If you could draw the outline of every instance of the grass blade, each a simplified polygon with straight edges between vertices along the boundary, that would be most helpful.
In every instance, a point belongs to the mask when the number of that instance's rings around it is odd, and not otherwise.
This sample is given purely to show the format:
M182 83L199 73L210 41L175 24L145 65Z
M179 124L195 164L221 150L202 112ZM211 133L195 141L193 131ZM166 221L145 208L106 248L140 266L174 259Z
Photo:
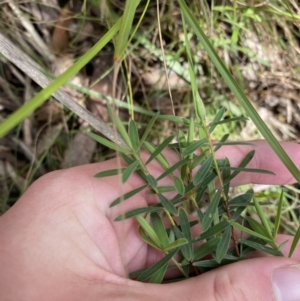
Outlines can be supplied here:
M294 250L295 252L296 247L299 242L300 238L300 227L299 227L294 237L289 253L288 257L290 258L293 254Z

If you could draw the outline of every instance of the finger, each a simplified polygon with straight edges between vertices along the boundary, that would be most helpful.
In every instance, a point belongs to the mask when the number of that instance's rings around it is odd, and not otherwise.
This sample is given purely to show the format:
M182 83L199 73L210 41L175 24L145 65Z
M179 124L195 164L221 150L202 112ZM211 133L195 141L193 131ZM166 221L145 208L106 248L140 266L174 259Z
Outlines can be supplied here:
M184 281L157 287L160 296L172 296L172 300L199 300L214 301L218 300L227 301L237 300L242 301L250 300L279 301L293 301L300 300L300 292L299 288L300 278L300 265L294 260L282 258L256 258L234 263L193 278Z

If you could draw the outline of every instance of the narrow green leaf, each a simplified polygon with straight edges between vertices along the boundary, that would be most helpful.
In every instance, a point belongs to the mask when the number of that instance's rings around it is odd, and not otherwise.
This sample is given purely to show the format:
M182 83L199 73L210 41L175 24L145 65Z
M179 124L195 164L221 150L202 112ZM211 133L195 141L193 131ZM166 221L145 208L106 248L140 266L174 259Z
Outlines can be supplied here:
M289 253L288 257L291 258L295 250L298 243L299 243L300 237L300 227L298 227L298 229L294 237Z
M272 240L268 237L254 231L246 227L245 227L238 223L234 222L232 224L233 227L238 229L253 236L263 239L263 240L268 242L269 243L271 242L272 244Z
M143 207L131 210L118 216L119 217L115 218L115 221L119 221L123 220L136 216L143 214L148 213L156 212L162 209L162 208L156 205L156 206L147 207Z
M197 156L194 155L194 157L191 168L193 169L199 165L202 164L205 158L206 154L204 151L201 155Z
M182 231L185 238L189 241L192 239L191 233L190 224L187 213L186 212L183 208L180 208L179 213L180 226Z
M222 172L223 182L228 178L229 178L231 173L229 169L222 169ZM226 182L228 183L225 185L223 185L224 194L228 197L230 186L230 182ZM223 166L228 167L230 167L230 163L228 159L229 158L225 158L225 165Z
M249 205L253 197L254 193L253 189L250 189L243 194L237 196L228 201L230 207L234 208L235 207L242 206L240 205L245 206Z
M158 194L159 199L164 208L171 214L173 215L177 215L177 210L175 206L164 196L162 194Z
M153 229L157 235L162 246L164 249L168 244L169 246L169 239L167 233L167 232L161 218L158 213L155 212L151 214L151 224Z
M139 162L138 161L134 161L134 162L130 164L127 168L125 168L124 172L122 174L122 183L125 183L129 178L132 174L132 173L136 171L139 166Z
M213 238L207 241L199 247L194 251L194 261L198 260L206 256L216 250L217 247L220 242L221 239L219 237L217 238Z
M156 191L153 190L153 189L149 191L149 194L157 194L157 192L159 193L163 193L175 191L175 187L173 186L158 186L160 187L156 187Z
M138 278L139 281L144 281L148 279L149 278L161 268L170 261L173 256L178 252L178 249L174 249L163 258L155 264L142 273Z
M239 239L239 242L256 250L258 250L271 255L276 256L283 256L282 252L280 251L269 247L252 241L241 239Z
M175 164L169 168L157 178L157 182L158 181L162 179L170 174L174 171L178 169L182 166L190 161L189 158L187 158L179 161Z
M174 185L175 188L179 194L184 195L185 193L185 187L183 182L181 178L175 176L173 177Z
M108 113L113 123L115 123L118 132L125 142L130 149L132 149L132 145L131 140L127 132L123 123L119 117L114 111L112 107L108 105L107 108Z
M188 240L185 238L180 238L171 243L163 249L165 252L171 250L175 248L180 247L188 243Z
M153 159L157 157L157 155L158 155L167 147L169 143L173 140L174 136L170 136L166 138L156 149L151 155L149 159L146 161L145 165L149 164Z
M129 154L133 152L129 149L126 149L121 147L110 141L105 138L104 138L93 133L87 133L89 136L101 144L107 147L116 151L123 152L121 153L128 154Z
M146 233L149 237L157 246L162 247L161 244L161 243L157 235L153 229L150 225L146 220L145 218L140 215L137 215L136 218L141 227L143 228Z
M197 150L203 146L207 143L207 138L204 138L198 141L196 141L191 144L182 151L182 155L185 157L190 156L188 155L192 154Z
M180 249L181 252L185 259L189 262L193 259L193 255L192 244L188 243L186 244L184 244ZM174 227L173 229L178 240L179 239L186 239L185 235L180 231L178 227Z
M265 237L269 237L271 240L271 236L270 238L269 235L266 229L258 222L252 218L250 217L246 217L246 219L249 223L251 227L253 230L254 231L264 236Z
M229 247L230 242L231 238L231 229L230 227L225 230L219 243L216 250L216 258L217 262L221 262L222 260L225 256Z
M156 155L155 159L156 159L159 164L166 170L170 167L168 162L165 157L161 152L160 154ZM152 144L146 141L144 143L145 148L152 154L157 150Z
M128 129L128 133L132 144L133 150L138 151L139 151L140 142L139 141L138 130L135 121L131 120L130 120Z
M148 136L148 135L152 128L156 120L159 115L159 112L157 112L151 119L145 130L145 131L140 141L140 145L139 149L141 147Z
M222 118L226 110L226 108L225 107L221 107L216 114L212 123L208 125L209 129L210 134L211 133L213 132L215 128L218 124Z
M191 116L188 130L188 138L187 140L189 144L193 143L194 139L195 129L194 118L192 117Z
M209 124L210 129L212 126L213 128L213 129L218 125L223 124L239 121L248 121L248 118L241 116L239 117L234 117L218 121L219 122L213 122ZM211 129L210 132L212 132Z
M238 168L244 168L252 159L255 153L255 151L253 150L249 152L243 159L239 165ZM232 179L238 175L240 171L236 170L226 179L225 183L223 183L224 185L231 181Z
M230 223L228 221L224 220L214 226L210 228L198 236L193 239L192 242L192 243L209 238L223 231L230 226Z
M231 145L239 145L243 146L241 145L248 146L256 146L253 143L249 142L234 141L220 142L220 141L213 144L215 146L219 146L219 145L223 146L228 145L226 146Z
M110 208L120 203L120 202L129 198L140 192L148 186L147 184L142 186L141 186L129 192L124 194L123 196L116 199L110 204Z
M212 165L213 159L213 158L211 155L203 164L196 173L193 179L194 186L195 185L197 185L201 183L205 178Z
M227 169L232 170L236 172L248 172L257 173L266 174L275 175L275 173L268 170L262 169L247 168L241 167L226 167L226 166L221 169L225 170Z
M282 189L281 194L279 200L278 206L277 208L277 212L275 220L274 231L273 238L275 239L277 235L280 225L281 221L281 216L282 212L283 204L284 193Z
M149 174L148 176L147 174L147 180L149 185L154 189L156 189L157 185L157 181L156 180L153 176Z
M221 198L221 194L222 190L220 188L214 195L204 215L202 222L202 230L205 231L209 228L216 213L217 212L219 203Z
M164 263L166 264L164 265L153 274L149 281L149 283L155 283L160 284L163 280L168 267L168 263Z
M256 199L257 198L253 198L253 202L255 206L256 210L257 213L267 233L270 239L271 238L273 237L269 222L265 215L265 214L262 209L259 203Z
M216 151L219 150L222 146L223 144L221 143L225 143L225 141L229 138L229 134L225 134L219 141L219 144L215 146L214 147L214 152L218 152Z
M189 124L189 120L188 120L184 118L172 115L160 115L159 118L165 120L172 121L172 122L188 126Z
M113 176L120 174L125 170L125 168L121 168L119 169L115 169L103 171L98 173L94 175L95 178L99 178Z
M145 230L141 227L139 227L139 234L143 241L147 244L159 250L161 250L161 246L156 244L147 234Z

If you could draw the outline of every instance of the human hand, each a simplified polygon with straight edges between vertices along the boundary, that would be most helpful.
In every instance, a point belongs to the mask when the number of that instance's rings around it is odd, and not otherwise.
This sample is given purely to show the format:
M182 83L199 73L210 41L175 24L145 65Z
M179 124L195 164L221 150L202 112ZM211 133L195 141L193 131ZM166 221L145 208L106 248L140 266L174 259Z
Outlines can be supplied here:
M159 253L146 245L139 237L137 224L134 218L119 222L114 222L114 218L124 212L137 207L144 207L156 200L145 191L113 208L109 208L110 203L119 196L141 185L141 181L135 174L125 184L121 185L118 176L101 179L97 179L92 176L98 172L119 167L116 159L101 163L87 165L50 173L35 182L12 208L0 218L0 300L15 300L141 300L204 300L300 300L300 264L300 247L294 252L294 259L268 257L251 259L233 264L178 283L160 285L141 283L127 279L128 273L145 267L158 260ZM236 166L253 147L256 151L255 156L247 167L267 169L275 172L276 176L262 174L242 173L232 181L233 185L250 183L271 184L285 184L294 182L293 178L264 141L254 141L255 146L223 146L217 153L218 158L228 157L232 166ZM284 147L295 163L300 167L300 145L292 143L283 143ZM154 162L150 167L153 173L158 175L162 172L158 164ZM167 155L170 162L176 163L176 155L171 152ZM287 291L280 295L279 284ZM287 236L279 236L279 241L284 241ZM285 254L289 248L288 243L284 250ZM272 285L272 279L278 283Z

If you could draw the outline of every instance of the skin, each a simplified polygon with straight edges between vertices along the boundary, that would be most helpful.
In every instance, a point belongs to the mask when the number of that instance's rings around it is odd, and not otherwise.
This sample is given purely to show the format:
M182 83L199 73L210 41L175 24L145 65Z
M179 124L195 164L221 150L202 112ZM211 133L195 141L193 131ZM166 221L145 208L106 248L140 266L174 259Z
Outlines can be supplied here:
M300 248L296 250L292 259L267 257L263 258L259 257L236 263L178 283L162 285L141 283L127 279L128 273L145 267L157 261L161 255L148 246L140 239L137 231L138 227L134 218L119 222L113 221L116 216L128 210L149 205L156 201L153 196L144 191L113 208L109 208L109 204L120 195L140 186L143 182L134 174L125 185L121 185L118 176L99 179L93 177L97 172L118 167L117 159L101 163L91 164L53 172L42 177L32 184L16 204L0 218L0 300L31 300L159 300L199 300L199 295L205 300L275 300L271 281L274 271L284 267L297 264L300 259ZM224 146L217 153L218 158L229 158L232 166L236 166L251 149L256 149L255 156L247 167L268 169L276 173L276 176L248 173L241 174L233 180L233 186L248 183L271 184L289 184L296 182L267 144L263 141L252 141L256 146ZM300 145L293 143L281 143L298 167L300 166ZM148 167L154 175L159 175L163 170L154 162ZM166 155L171 164L176 162L176 154L169 150ZM278 241L290 240L283 252L288 252L292 237L279 236ZM160 184L167 185L171 179L165 179Z

